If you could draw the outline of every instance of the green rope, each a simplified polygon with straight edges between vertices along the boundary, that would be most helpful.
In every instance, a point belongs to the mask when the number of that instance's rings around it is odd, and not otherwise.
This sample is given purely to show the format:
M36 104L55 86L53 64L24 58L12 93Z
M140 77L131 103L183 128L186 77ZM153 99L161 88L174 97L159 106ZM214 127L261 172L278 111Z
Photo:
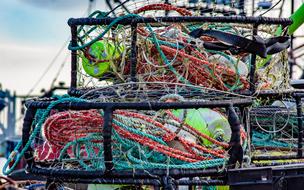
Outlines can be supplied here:
M112 147L114 165L116 170L133 169L151 169L155 168L162 169L174 168L193 169L202 169L221 166L225 164L225 159L216 159L198 162L194 163L190 163L176 159L150 149L150 148L144 146L137 142L123 138L112 128L113 133L112 140L113 140ZM87 170L105 169L103 158L103 148L102 143L92 142L98 140L102 140L102 134L94 134L81 138L77 139L66 144L62 150L61 149L59 160L78 162L80 166ZM116 119L113 119L113 124L117 125L122 128L131 132L151 139L166 146L164 141L152 135L146 133L137 128L133 128L142 121L116 115L115 117L125 122L122 123ZM85 147L88 159L83 159L79 154L75 153L76 157L75 159L64 158L68 149L71 147L75 148L75 146L80 147ZM96 155L93 147L97 147L99 151ZM101 109L100 113L103 117L103 112ZM142 122L146 125L148 123ZM77 152L80 152L79 148ZM209 154L207 156L212 157Z
M31 145L33 141L40 131L43 124L50 112L56 105L65 102L84 102L85 100L79 98L75 98L71 97L67 98L64 97L51 103L50 104L46 109L41 117L37 123L35 128L31 134L28 141L19 154L19 149L20 149L23 143L20 140L9 157L3 168L3 174L7 175L11 173L13 171L24 155L24 154L28 149ZM14 162L12 166L8 169L9 165L13 160ZM14 161L14 158L16 155L16 159Z
M99 40L104 37L105 34L115 25L119 22L125 19L130 18L139 18L140 16L136 14L130 14L126 15L123 16L119 17L118 17L111 22L105 29L103 32L96 37L94 38L90 41L81 45L72 46L72 45L70 42L68 49L74 51L83 49L91 45Z
M293 148L298 147L294 144L285 142L274 140L273 139L271 136L271 135L260 132L254 131L253 130L252 143L254 146L271 147L280 147Z

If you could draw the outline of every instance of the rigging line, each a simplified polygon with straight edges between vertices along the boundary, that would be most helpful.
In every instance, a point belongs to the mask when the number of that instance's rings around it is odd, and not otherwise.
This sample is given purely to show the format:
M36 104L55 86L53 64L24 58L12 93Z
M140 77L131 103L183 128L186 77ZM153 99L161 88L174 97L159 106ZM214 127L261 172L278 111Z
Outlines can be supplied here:
M26 96L27 97L31 95L31 94L39 84L44 77L50 69L54 64L63 50L65 49L63 48L66 48L70 40L70 36L69 36L60 49L50 63L47 67L46 69L43 73L35 83L29 91ZM89 6L87 10L89 10L89 7L92 5L90 4L89 5ZM86 13L83 14L86 15ZM91 3L91 0L90 1L90 3Z
M116 6L116 7L112 9L113 8L109 8L112 10L108 12L105 16L107 16L112 13L113 13L114 17L115 16L115 12L114 11L118 8L122 6L129 14L129 11L125 8L124 4L128 2L129 1L131 0L125 0L124 2L120 2L119 0L120 4Z
M299 50L304 47L304 44L302 44L293 49L293 51Z
M70 52L67 52L65 57L56 74L51 84L51 90L54 86L54 85L58 78L65 65L66 61L67 63L67 59L68 59L70 54L68 53Z
M106 0L106 2L107 6L111 9L110 10L113 10L113 8L109 0ZM116 18L116 15L114 11L113 14ZM111 12L113 11L111 11L109 11Z
M258 16L263 16L264 15L274 8L281 2L283 1L281 0L279 0L277 3L263 13Z
M94 6L96 3L96 1L94 0L89 0L89 3L87 11L87 15L90 15L92 11Z
M283 1L281 5L279 14L279 18L281 18L283 14L283 9L285 2L285 0L283 0Z
M130 0L123 1L125 2L121 2L121 0L115 0L119 3L118 7L113 8L115 9L121 6L123 8L123 10L124 8L127 13L131 13L128 9L124 4L128 2Z
M50 69L55 63L58 58L63 50L67 47L70 37L69 37L62 46L55 56L50 63L46 68L42 74L39 78L34 84L27 94L26 97L30 96L31 94L39 84L41 81L45 76Z
M304 56L304 53L302 53L296 56L294 56L294 59L297 59L303 56Z

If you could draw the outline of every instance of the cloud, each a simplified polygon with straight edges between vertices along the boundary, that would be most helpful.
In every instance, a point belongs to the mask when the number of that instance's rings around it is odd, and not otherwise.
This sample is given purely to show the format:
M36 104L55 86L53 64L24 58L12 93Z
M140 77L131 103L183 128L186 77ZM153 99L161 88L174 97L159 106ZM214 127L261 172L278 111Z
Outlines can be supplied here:
M16 44L12 44L8 45L0 45L0 56L1 60L0 64L1 72L0 77L0 81L3 87L13 90L17 90L17 94L26 94L33 85L38 79L42 73L58 51L59 47L48 46L44 47L34 46L23 44L24 45ZM53 67L49 71L40 83L34 93L38 94L41 88L49 88L51 82L63 59L65 53L63 53L55 63ZM69 69L69 61L67 61L65 69L65 74L61 76L61 80L69 81L68 75ZM67 49L65 52L68 53Z
M0 20L1 24L0 31L0 83L2 83L3 88L7 88L13 90L17 90L17 94L26 94L33 85L38 79L47 66L52 60L64 42L69 38L70 32L67 22L69 17L80 17L86 11L86 7L65 11L61 11L47 10L40 7L36 7L26 3L21 0L0 0ZM63 60L64 55L61 55L50 70L38 86L35 93L39 92L41 88L49 88L53 78ZM69 63L67 62L65 69L59 79L68 82L69 80ZM64 52L68 52L67 48Z
M75 10L87 9L89 5L90 1L91 0L18 0L29 5L44 9L48 9L56 11L60 11ZM105 4L105 0L94 0L93 6L94 5L96 5L97 8L103 10L107 9L106 5Z
M51 9L61 11L59 10L76 9L82 8L88 6L89 0L42 0L44 1L38 0L19 0L21 1L24 3L25 3L45 9Z

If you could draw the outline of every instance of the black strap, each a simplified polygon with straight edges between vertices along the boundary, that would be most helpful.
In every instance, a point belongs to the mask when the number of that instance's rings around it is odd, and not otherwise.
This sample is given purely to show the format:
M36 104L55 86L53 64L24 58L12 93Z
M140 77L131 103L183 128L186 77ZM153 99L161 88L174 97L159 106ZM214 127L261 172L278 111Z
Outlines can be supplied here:
M218 50L238 50L238 52L247 52L258 55L261 57L265 58L270 55L277 53L289 47L290 43L290 38L287 36L282 36L270 38L265 40L258 36L253 36L253 40L247 38L229 33L216 30L212 30L194 29L189 35L195 38L198 38L202 36L207 36L215 38L221 42L205 42L203 46L207 49Z
M290 37L286 36L280 36L278 37L270 38L266 40L265 41L267 49L267 54L270 55L280 52L283 50L287 49L290 45Z

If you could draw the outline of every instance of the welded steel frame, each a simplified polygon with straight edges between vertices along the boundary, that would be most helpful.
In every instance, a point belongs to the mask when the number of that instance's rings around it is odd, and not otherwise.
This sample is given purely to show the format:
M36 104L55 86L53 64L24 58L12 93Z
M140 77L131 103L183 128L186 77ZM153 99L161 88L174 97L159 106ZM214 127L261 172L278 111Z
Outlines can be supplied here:
M303 125L303 118L304 120L302 108L303 102L302 98L304 98L304 90L289 90L291 91L281 92L265 91L258 94L258 98L266 98L281 99L284 97L288 96L294 99L296 103L297 124L298 128L297 152L297 155L293 155L273 156L254 156L253 155L252 160L282 160L295 159L299 159L304 158L303 155L303 136L304 132ZM252 128L249 130L252 131Z
M233 182L225 177L230 174L229 170L225 170L219 173L217 169L199 170L189 170L171 169L168 171L154 169L151 173L156 174L157 178L151 178L151 175L139 170L133 171L115 171L111 170L112 166L111 162L106 162L111 160L111 150L105 150L106 171L95 172L82 172L82 175L77 171L63 171L38 168L31 158L31 149L26 154L29 172L46 176L55 180L59 177L64 177L64 180L72 182L95 183L144 184L151 184L157 189L161 186L170 188L172 184L176 185L180 184L189 185L217 185L230 184ZM136 77L137 53L136 48L137 34L136 30L138 24L143 23L170 22L172 23L181 22L213 22L236 23L243 23L252 24L253 28L253 34L257 33L259 25L264 24L273 24L285 26L289 25L293 22L290 19L280 18L232 16L218 17L196 16L194 17L165 17L147 18L143 17L133 18L128 18L120 21L116 24L130 25L132 30L131 57L131 66L130 77L131 81L136 82ZM207 105L202 105L199 103L188 102L182 103L154 103L146 105L136 103L80 103L63 103L58 105L57 108L66 109L105 109L105 122L103 130L104 139L111 139L111 120L114 109L128 109L133 106L136 109L142 109L146 107L149 109L190 108L209 107L229 107L236 106L242 109L251 103L242 102L241 104L224 102L220 102ZM87 18L69 19L68 23L71 29L72 38L71 39L71 45L76 46L78 41L77 36L77 27L81 25L109 25L115 18L106 17L101 19ZM46 107L50 102L31 101L27 103L28 110L24 121L23 134L23 142L27 142L31 128L31 124L37 109ZM71 79L70 94L78 96L82 94L77 85L77 51L73 49L71 59ZM255 81L255 69L256 55L252 53L251 61L249 79L251 85L248 94L250 95L254 94L256 90L254 85ZM303 125L302 120L301 100L302 94L294 93L297 104L297 109L299 130L303 135ZM205 181L197 181L192 179L186 180L179 180L183 177L195 177L202 176L220 177L219 178ZM302 149L302 135L299 135L298 144L298 154L295 158L299 158L303 156ZM105 149L110 149L109 141L105 140ZM303 170L304 167L301 165L294 170ZM282 94L271 92L275 95ZM275 159L273 157L265 159ZM262 170L266 168L259 168ZM247 180L251 180L249 177Z
M205 108L214 108L219 107L226 108L229 116L228 119L231 124L232 133L229 147L232 159L228 161L228 166L235 167L236 161L241 156L239 152L234 151L240 146L240 121L234 109L236 107L250 106L253 100L249 99L242 99L206 102L202 101L194 102L173 102L169 103L161 102L142 102L138 103L122 102L69 102L57 104L53 109L68 110L77 110L100 109L104 109L104 122L102 135L103 135L104 156L105 170L88 171L70 170L65 170L45 168L37 166L33 159L33 151L30 147L25 154L25 158L28 164L27 171L36 175L46 176L49 179L78 183L104 183L127 184L140 184L153 185L156 189L161 186L170 189L174 189L178 185L219 185L228 184L225 177L227 170L220 171L216 168L202 169L166 169L126 170L118 171L113 168L113 162L111 142L112 140L112 122L113 112L117 109L156 110L165 109ZM44 109L48 107L53 100L31 100L26 102L27 111L24 119L22 141L24 146L28 142L30 134L34 126L32 125L37 109ZM198 177L202 177L206 176L211 177L216 177L216 179L206 180L195 180L191 177ZM186 177L190 179L180 179Z
M131 26L132 39L131 46L131 64L130 77L131 81L136 82L137 48L136 49L137 39L137 25L143 23L154 23L161 22L176 23L185 22L183 23L192 22L209 22L220 23L218 22L227 23L234 23L253 24L253 35L257 34L258 29L259 25L264 24L270 24L281 25L284 27L292 24L292 20L288 18L280 18L258 17L234 16L217 17L203 16L191 16L159 17L140 17L128 18L119 21L117 24L126 25ZM78 39L77 32L77 27L81 25L107 25L114 21L117 18L109 17L103 18L69 18L68 23L71 29L71 46L77 46ZM77 89L77 50L72 50L71 55L71 89ZM256 90L255 87L255 73L256 54L252 54L251 58L249 79L250 85L250 94L254 94Z

